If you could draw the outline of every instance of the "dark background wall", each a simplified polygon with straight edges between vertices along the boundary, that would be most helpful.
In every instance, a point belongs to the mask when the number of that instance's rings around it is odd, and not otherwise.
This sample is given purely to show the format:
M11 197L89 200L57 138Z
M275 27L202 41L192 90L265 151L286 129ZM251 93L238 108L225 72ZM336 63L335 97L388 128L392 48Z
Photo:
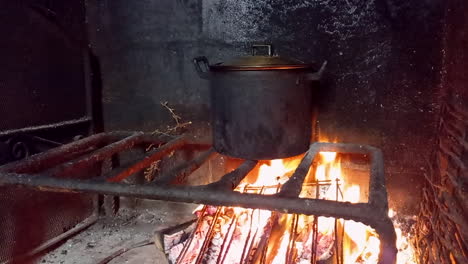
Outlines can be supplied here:
M0 56L1 60L0 75L0 131L43 125L81 118L88 116L87 91L85 87L84 55L87 39L84 21L85 14L84 1L73 1L31 0L6 0L0 2Z
M442 101L440 117L437 130L437 149L434 153L431 173L428 173L428 181L425 186L418 219L415 229L418 233L415 240L419 263L448 263L452 262L467 263L468 235L466 223L468 218L468 91L467 87L468 81L467 71L468 67L468 16L468 2L461 0L452 0L448 5L445 16L443 30L443 52L441 76L441 97Z
M418 201L416 197L433 143L433 135L438 112L439 80L441 53L441 19L444 8L442 0L409 1L397 0L320 0L282 1L250 0L145 0L140 1L110 0L88 0L87 5L87 20L92 49L97 55L101 64L103 85L104 118L106 130L127 129L140 129L150 131L173 121L159 102L168 101L185 120L195 122L191 130L204 133L209 125L208 83L198 78L191 64L191 58L204 54L214 63L227 58L248 53L251 43L272 43L278 54L312 62L329 61L329 67L320 92L319 123L321 134L332 140L369 144L382 148L386 157L387 175L392 205L399 207L405 202L409 211Z
M90 111L89 88L86 84L87 40L84 1L78 0L69 1L55 0L1 0L0 5L0 165L57 146L49 141L68 142L77 135L87 135L90 131L91 116ZM81 222L87 219L92 220L97 197L93 195L51 193L5 186L0 186L0 263L21 255L74 228ZM31 263L24 260L18 260L13 263ZM37 136L47 140L41 142Z

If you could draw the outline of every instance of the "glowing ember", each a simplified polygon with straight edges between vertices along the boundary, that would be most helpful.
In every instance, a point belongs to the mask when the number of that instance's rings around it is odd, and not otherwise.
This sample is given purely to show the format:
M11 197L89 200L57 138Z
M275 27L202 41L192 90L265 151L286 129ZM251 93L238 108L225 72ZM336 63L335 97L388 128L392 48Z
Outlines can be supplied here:
M415 264L417 263L416 259L415 250L410 242L410 238L409 235L404 236L402 229L402 224L398 221L396 217L396 213L393 209L389 209L388 215L392 219L397 237L397 247L398 251L396 264Z
M380 250L380 242L377 235L373 229L361 223L326 217L320 217L277 213L265 210L224 207L201 206L196 210L199 220L196 230L176 263L259 263L274 264L291 263L304 264L336 257L339 263L351 264L358 263L377 263ZM314 175L309 174L299 196L303 197L343 201L354 203L362 202L367 197L361 197L361 189L359 185L349 184L341 168L339 157L336 152L320 152L320 159L316 165ZM298 165L302 157L296 157L283 160L274 160L259 166L257 175L248 175L235 190L240 192L270 195L277 193L289 178ZM398 246L405 246L405 253L398 254L398 264L408 264L416 263L406 256L414 256L407 239L401 236L401 231L397 226Z

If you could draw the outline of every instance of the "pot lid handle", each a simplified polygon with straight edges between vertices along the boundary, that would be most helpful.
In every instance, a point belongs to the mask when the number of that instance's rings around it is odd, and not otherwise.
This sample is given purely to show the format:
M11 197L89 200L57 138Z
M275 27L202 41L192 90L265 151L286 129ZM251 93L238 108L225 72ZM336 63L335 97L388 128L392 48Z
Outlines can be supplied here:
M201 56L193 59L193 63L196 71L201 79L209 79L209 64L208 60L205 56ZM202 63L203 67L200 66L200 63Z
M257 50L260 48L266 48L267 50L267 54L268 56L272 56L272 45L268 44L256 44L252 45L252 56L256 56L257 54Z

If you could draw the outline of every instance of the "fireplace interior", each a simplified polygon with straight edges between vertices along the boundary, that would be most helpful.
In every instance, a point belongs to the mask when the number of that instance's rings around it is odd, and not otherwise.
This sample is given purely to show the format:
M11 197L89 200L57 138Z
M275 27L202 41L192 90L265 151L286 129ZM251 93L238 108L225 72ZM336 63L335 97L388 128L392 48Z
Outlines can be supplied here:
M0 113L0 263L392 263L468 263L468 80L466 76L468 4L457 0L290 1L216 0L105 1L7 0L0 3L0 25L3 65L0 69ZM202 79L216 70L216 80Z

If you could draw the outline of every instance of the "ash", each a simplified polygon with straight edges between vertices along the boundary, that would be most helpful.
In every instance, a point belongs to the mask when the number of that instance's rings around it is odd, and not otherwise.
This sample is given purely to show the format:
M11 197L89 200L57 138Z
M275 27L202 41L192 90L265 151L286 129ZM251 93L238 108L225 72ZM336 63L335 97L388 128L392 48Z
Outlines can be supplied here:
M139 264L163 264L168 262L163 252L157 249L153 243L154 237L154 233L159 230L174 226L178 223L183 223L193 219L192 211L198 205L157 201L148 201L140 200L136 209L122 208L115 216L102 217L94 224L80 233L63 242L62 244L39 258L36 263L79 264L90 264L105 263L114 264L118 263ZM131 248L148 240L148 245L136 248L128 251L114 258L109 259L107 258L120 250Z

